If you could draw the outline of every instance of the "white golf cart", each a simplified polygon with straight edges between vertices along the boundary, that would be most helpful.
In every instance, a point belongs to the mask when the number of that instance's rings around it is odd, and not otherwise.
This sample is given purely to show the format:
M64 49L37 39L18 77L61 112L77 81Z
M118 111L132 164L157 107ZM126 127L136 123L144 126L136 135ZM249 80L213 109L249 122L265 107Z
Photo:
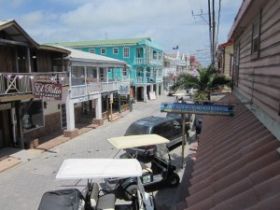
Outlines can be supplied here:
M115 148L119 149L134 149L133 153L127 152L121 155L120 158L135 158L139 160L141 164L143 170L143 174L141 178L143 184L146 190L153 191L157 190L163 187L175 187L179 185L180 179L179 175L176 172L176 166L171 163L171 159L166 144L170 141L163 137L156 134L146 134L144 135L135 135L116 137L108 139L108 140ZM137 149L133 148L141 147L143 151L146 146L150 146L155 144L155 151L152 153L154 154L151 158L143 160L142 157L137 155ZM129 178L124 182L120 184L124 186L128 182L131 186L128 190L132 195L132 187L133 179Z
M74 188L68 189L57 190L44 193L39 206L38 210L116 210L154 210L154 205L153 198L150 194L146 193L140 179L142 175L142 169L140 163L134 159L66 159L62 164L57 174L56 179L63 180L87 180L87 186L84 194L82 194L80 190ZM124 179L134 177L137 181L137 193L133 196L131 196L131 200L124 201L117 197L114 190L111 191L103 190L102 185L102 181L105 179ZM121 187L119 184L115 187ZM93 182L94 180L98 182Z

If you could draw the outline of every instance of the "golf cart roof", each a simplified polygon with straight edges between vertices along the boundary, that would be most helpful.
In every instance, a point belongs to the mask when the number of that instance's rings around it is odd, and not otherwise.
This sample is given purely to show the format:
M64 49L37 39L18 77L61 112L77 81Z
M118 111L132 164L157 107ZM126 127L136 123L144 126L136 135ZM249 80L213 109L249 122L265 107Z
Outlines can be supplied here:
M142 169L140 163L135 159L67 159L63 161L63 162L56 176L56 179L77 179L112 178L119 178L136 177L140 177L142 174Z
M125 149L139 147L153 145L161 144L165 144L169 142L169 140L163 137L156 134L147 134L143 135L130 135L128 136L114 137L107 140L116 148L119 149Z

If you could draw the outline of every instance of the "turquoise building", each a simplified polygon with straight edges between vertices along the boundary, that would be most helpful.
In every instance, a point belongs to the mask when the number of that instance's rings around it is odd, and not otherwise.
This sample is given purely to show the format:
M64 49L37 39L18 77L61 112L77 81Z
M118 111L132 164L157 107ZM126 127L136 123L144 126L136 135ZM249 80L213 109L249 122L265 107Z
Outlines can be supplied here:
M128 69L124 72L120 70L108 75L111 79L120 80L124 77L129 78L130 82L130 95L137 100L147 101L146 100L151 99L156 95L161 95L163 88L162 84L163 80L163 51L160 46L153 42L151 38L135 38L133 39L126 39L104 40L84 41L74 42L70 42L58 43L61 45L105 56L125 61L128 65Z

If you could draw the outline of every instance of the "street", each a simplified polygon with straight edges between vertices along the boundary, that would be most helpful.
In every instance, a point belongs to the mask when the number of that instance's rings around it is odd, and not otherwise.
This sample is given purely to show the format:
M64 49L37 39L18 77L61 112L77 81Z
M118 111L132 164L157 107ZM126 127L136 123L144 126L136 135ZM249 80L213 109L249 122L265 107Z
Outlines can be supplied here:
M153 101L149 101L146 103L141 102L134 104L134 108L133 112L127 114L118 120L113 122L106 122L103 126L77 137L48 151L44 152L25 162L0 174L0 191L1 195L0 200L1 206L1 210L33 210L37 209L39 203L42 195L44 192L60 188L66 185L75 185L75 187L81 187L81 183L56 181L55 176L59 167L64 159L69 158L112 158L119 154L117 150L105 140L111 137L123 135L128 126L135 120L151 115L164 116L165 113L159 113L159 107L161 102L169 102L175 99L171 97L162 96L157 100ZM166 202L166 190L162 196L158 196L158 199L163 197Z

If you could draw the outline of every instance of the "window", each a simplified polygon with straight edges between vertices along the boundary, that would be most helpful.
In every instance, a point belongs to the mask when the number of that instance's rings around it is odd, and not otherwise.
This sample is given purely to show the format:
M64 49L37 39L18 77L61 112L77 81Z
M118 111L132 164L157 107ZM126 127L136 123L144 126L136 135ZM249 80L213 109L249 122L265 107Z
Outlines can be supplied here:
M97 82L97 69L94 67L87 67L87 83L92 83Z
M126 77L127 75L127 68L123 68L123 76Z
M28 102L24 102L20 105L22 105L23 115L23 121L22 126L25 132L26 131L31 130L37 128L43 127L44 125L44 124L43 105L42 100L34 100L36 101Z
M101 48L101 50L100 48L101 54L106 54L106 49L105 48Z
M161 60L162 58L162 54L160 53L158 53L158 59Z
M91 53L95 53L95 49L93 48L89 48L88 52L89 51Z
M143 48L137 48L136 51L136 57L139 58L143 58L144 54L143 52Z
M73 86L80 85L84 85L85 83L85 71L83 66L73 66L72 69L71 74L72 72L71 79L71 85Z
M130 57L130 48L126 47L124 47L123 50L123 57L126 58Z
M260 26L261 20L261 11L254 21L252 25L252 34L251 49L251 53L253 56L253 58L258 58L259 54L260 46L260 34L261 24Z
M154 49L153 52L153 59L157 59L157 53Z
M100 81L104 82L106 80L105 75L105 69L103 68L99 68L99 71Z
M117 48L113 48L113 54L119 54L119 49Z

